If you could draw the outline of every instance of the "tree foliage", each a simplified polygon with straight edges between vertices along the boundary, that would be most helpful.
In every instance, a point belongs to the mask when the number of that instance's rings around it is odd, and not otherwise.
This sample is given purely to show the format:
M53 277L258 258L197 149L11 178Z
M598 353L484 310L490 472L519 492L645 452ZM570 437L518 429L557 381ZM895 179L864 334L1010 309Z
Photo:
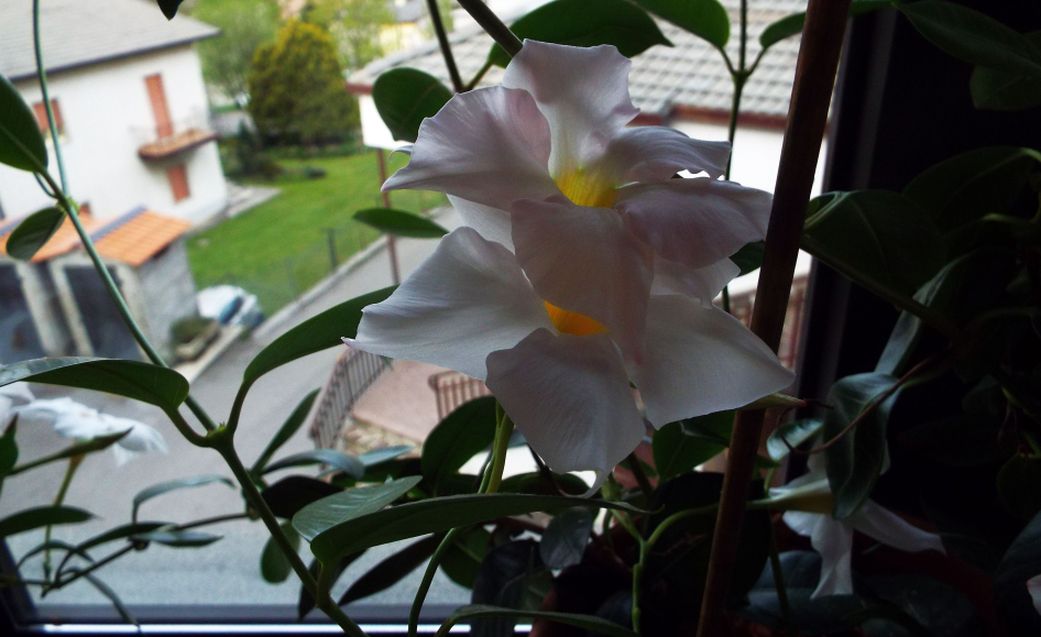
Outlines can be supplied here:
M315 144L341 140L358 126L357 106L345 90L342 70L337 58L335 45L329 33L316 25L293 20L280 28L275 43L257 48L248 78L250 101L248 109L259 132L266 142L285 144Z
M306 22L317 25L327 30L333 37L341 62L349 69L359 69L369 62L385 54L380 39L381 27L395 23L395 19L389 3L385 0L310 0L301 13L301 19Z
M257 48L274 40L279 24L279 9L275 0L199 0L192 8L190 15L221 29L221 36L199 43L199 51L207 84L236 100L247 92L247 77L254 54Z

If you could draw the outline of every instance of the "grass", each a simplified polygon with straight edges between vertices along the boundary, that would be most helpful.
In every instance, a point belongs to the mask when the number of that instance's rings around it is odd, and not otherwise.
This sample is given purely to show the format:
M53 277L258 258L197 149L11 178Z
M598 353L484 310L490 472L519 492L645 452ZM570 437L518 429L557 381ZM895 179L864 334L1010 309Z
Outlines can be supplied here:
M376 152L368 151L351 156L302 160L285 159L279 162L290 174L259 185L274 185L282 190L276 197L246 212L191 237L188 242L189 260L198 289L221 283L234 283L257 295L265 312L271 315L329 274L334 267L331 243L335 244L335 263L341 263L373 241L379 235L376 231L351 219L353 213L364 208L381 206ZM426 192L401 191L391 194L394 208L418 212L445 203L442 195ZM305 166L324 169L327 175L319 179L304 179L298 175ZM389 157L389 170L393 171L407 161L399 153Z

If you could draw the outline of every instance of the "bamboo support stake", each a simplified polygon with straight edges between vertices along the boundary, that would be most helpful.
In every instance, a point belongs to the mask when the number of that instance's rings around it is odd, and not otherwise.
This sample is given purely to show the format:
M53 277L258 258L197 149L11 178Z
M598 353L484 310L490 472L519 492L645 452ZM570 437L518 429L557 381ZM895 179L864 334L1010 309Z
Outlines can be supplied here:
M810 195L844 34L850 0L809 0L779 167L762 268L757 289L751 327L760 338L776 351L780 342L800 240L805 209ZM763 411L739 411L733 430L701 608L697 636L713 637L726 634L722 622L733 568L735 564L748 490L760 441L763 423Z

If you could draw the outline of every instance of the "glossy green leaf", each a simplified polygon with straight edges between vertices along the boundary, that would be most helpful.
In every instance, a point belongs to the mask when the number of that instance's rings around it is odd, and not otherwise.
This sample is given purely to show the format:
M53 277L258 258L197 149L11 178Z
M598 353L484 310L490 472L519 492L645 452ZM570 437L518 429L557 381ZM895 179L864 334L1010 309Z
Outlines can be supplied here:
M472 588L476 577L481 565L492 545L492 535L482 527L476 526L456 534L455 540L442 555L441 562L441 569L452 581L466 588Z
M442 497L407 503L389 508L352 516L348 519L321 529L315 534L314 529L322 525L306 525L306 533L297 522L306 509L294 518L294 524L304 537L311 537L311 551L323 563L333 563L341 557L371 546L432 533L444 532L452 528L484 523L503 517L541 511L552 514L572 507L583 506L632 510L626 504L572 497L504 494L478 495L471 494Z
M998 67L976 66L969 83L974 105L978 109L999 110L1004 111L1021 110L1041 106L1041 73L1030 73ZM1025 36L1034 47L1041 50L1041 31L1036 31Z
M312 541L320 534L343 523L380 510L405 494L420 482L421 478L413 476L377 485L370 485L352 488L342 492L328 496L304 507L293 517L293 526L305 540ZM332 564L333 560L324 559L316 553L323 562Z
M157 483L138 492L134 497L132 503L132 521L137 522L140 506L147 501L164 494L183 489L196 488L217 483L222 483L233 489L235 484L226 477L218 475L201 475Z
M844 519L855 513L868 498L885 464L888 453L886 435L890 412L900 390L886 399L854 428L826 451L828 480L835 499L834 517ZM853 419L857 417L882 394L896 383L897 379L887 374L863 373L842 378L832 386L826 401L831 408L826 413L822 432L825 440L830 440L841 433Z
M768 25L764 28L759 37L760 46L765 50L769 48L778 42L793 36L801 34L805 20L805 12L799 12L784 17ZM891 0L852 0L849 11L850 16L857 16L887 7L892 6Z
M320 390L316 389L306 395L298 404L294 410L277 431L258 457L251 470L254 475L261 474L275 452L291 438L302 426Z
M357 479L362 477L364 473L364 465L354 456L332 449L314 449L291 455L269 464L264 470L265 474L288 468L307 465L322 464L343 472Z
M100 391L118 395L158 406L164 409L176 409L188 395L188 382L179 374L171 369L136 361L78 357L34 359L0 366L0 386L20 381L28 381Z
M765 242L761 241L756 241L745 245L736 253L730 256L730 260L736 264L740 269L739 276L753 271L761 267L763 257L765 250Z
M456 473L463 465L478 453L489 448L494 438L496 415L494 397L488 396L470 401L457 408L432 430L423 444L421 463L421 470L424 477L436 488L446 477Z
M0 75L0 163L24 170L35 172L41 168L46 168L48 161L47 149L33 113L15 88L5 76Z
M370 208L359 211L354 214L354 219L370 226L384 233L404 237L427 239L437 239L448 233L447 229L425 217L414 213L395 209L383 208Z
M130 429L124 431L87 440L71 445L60 451L28 462L8 472L13 475L53 462L102 450L107 448L129 434ZM4 475L1 470L0 475Z
M595 616L536 610L518 610L482 605L468 605L458 609L449 616L437 631L436 636L441 637L448 635L452 628L459 623L478 618L509 617L517 620L528 619L539 619L583 629L589 633L605 635L612 637L637 637L635 633L617 624Z
M30 260L36 253L54 234L61 226L65 218L64 212L56 207L47 207L32 214L21 222L9 236L5 248L8 254L15 259Z
M340 487L318 479L301 476L288 476L264 489L261 494L265 501L277 517L290 518L306 505L342 491Z
M360 552L344 557L328 574L328 578L331 588L343 574L343 573L350 565L364 554L364 552ZM306 587L301 586L297 606L298 619L303 620L315 607L315 602L313 596L308 592ZM309 565L308 570L312 577L317 579L319 574L319 563L313 559Z
M398 457L411 451L413 447L406 445L396 445L370 450L359 455L358 458L367 470L372 467L375 467Z
M191 530L165 529L162 528L134 535L132 539L136 541L153 542L167 546L191 548L203 547L221 539L221 536L199 531Z
M15 466L19 455L19 451L16 440L17 424L17 418L13 418L9 424L5 427L3 435L0 438L0 485L2 485L2 479L11 473Z
M942 267L945 257L942 237L928 214L911 199L898 193L883 191L855 191L836 195L807 218L802 241L802 248L851 279L873 291L884 290L893 294L909 296Z
M596 11L591 11L587 0L553 0L524 15L511 25L511 29L521 40L528 39L584 47L605 44L613 45L625 56L632 57L657 44L671 46L671 42L664 36L652 18L639 8L624 0L597 0ZM489 53L488 61L499 66L506 66L510 58L499 45L494 45Z
M265 544L260 558L260 571L264 580L273 584L284 582L292 572L292 568L286 556L272 538L269 538ZM298 550L300 538L288 520L280 525L282 530L292 545L294 550Z
M691 470L725 450L729 443L729 433L733 418L733 411L726 411L695 418L671 423L656 431L652 440L652 448L657 471L663 479L668 479Z
M338 601L338 605L342 606L384 591L409 575L429 559L441 541L441 536L434 535L419 540L382 560L361 576L356 579Z
M727 11L718 0L632 0L638 5L650 12L674 24L720 48L726 46L730 33L730 21Z
M982 13L956 3L940 0L919 0L921 1L896 5L922 35L933 44L950 55L972 64L994 67L1035 75L1041 74L1041 49L1037 48L1023 35Z
M548 595L552 579L550 572L540 558L538 543L531 539L521 539L507 542L491 549L486 556L475 579L471 597L472 603L521 610L539 608L544 598ZM483 617L473 619L470 623L470 634L474 637L509 637L515 634L516 617Z
M129 538L133 536L147 533L169 525L168 523L158 522L142 522L138 523L132 523L119 526L94 536L76 545L76 548L80 551L86 551L95 547L112 541Z
M549 568L562 569L580 563L585 552L591 534L595 515L590 508L581 507L566 510L553 517L543 534L539 546L541 559Z
M772 460L779 461L786 457L790 452L790 448L796 447L810 439L819 432L823 425L823 421L816 419L799 419L784 424L771 433L766 442L767 453Z
M91 513L78 508L63 506L43 506L29 509L12 514L0 520L0 538L41 527L85 522L93 517Z
M545 495L581 495L589 491L590 485L574 474L553 474L552 480L542 472L529 472L504 478L500 487L500 492L507 493L521 493Z
M372 91L372 98L382 119L396 140L415 142L423 119L434 116L453 95L452 91L430 74L413 68L395 68L381 74L375 81Z
M354 338L362 311L367 306L385 300L394 290L393 286L354 298L304 321L283 334L267 346L250 362L245 371L242 386L247 387L263 375L280 366L307 355L335 346L341 346L343 337Z
M179 7L184 0L157 0L160 9L168 20L172 20L176 15Z

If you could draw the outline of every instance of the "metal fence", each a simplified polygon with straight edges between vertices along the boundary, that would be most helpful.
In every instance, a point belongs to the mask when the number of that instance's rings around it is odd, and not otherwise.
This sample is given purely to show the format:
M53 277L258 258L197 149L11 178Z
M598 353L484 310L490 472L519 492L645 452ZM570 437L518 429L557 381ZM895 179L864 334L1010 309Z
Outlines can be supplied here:
M341 431L354 405L360 397L390 365L389 360L373 354L347 347L337 360L328 380L317 398L317 405L309 429L310 435L317 448L336 448Z

